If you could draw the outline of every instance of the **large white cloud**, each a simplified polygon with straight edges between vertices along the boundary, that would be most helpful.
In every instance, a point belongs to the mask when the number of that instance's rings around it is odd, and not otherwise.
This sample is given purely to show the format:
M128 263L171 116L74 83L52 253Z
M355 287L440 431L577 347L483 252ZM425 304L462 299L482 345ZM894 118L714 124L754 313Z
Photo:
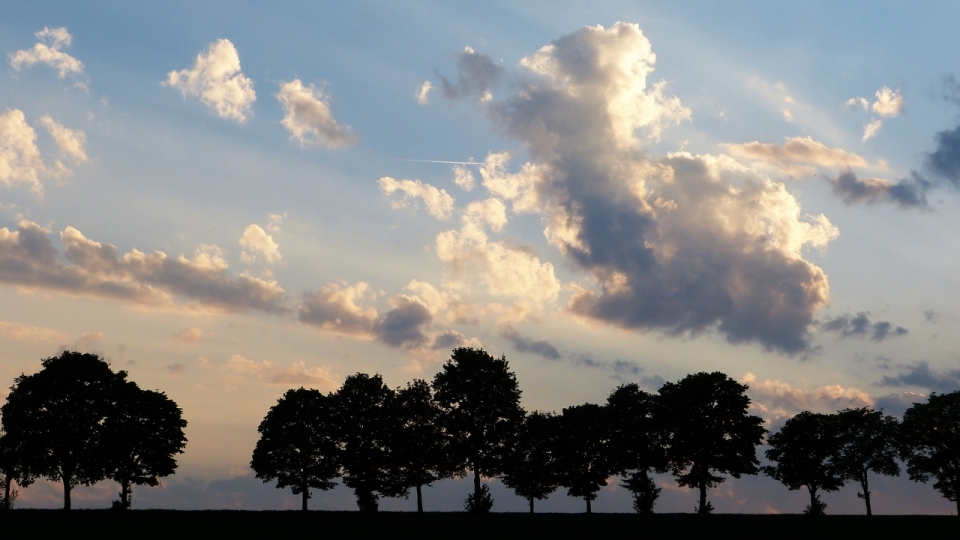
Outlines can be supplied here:
M329 97L313 85L304 86L299 79L281 83L280 90L276 96L286 113L281 123L291 132L291 137L299 140L301 146L313 145L331 148L343 147L357 142L358 138L349 126L341 125L332 115L329 105Z
M223 118L244 122L256 97L252 80L242 74L238 51L232 42L226 39L221 39L210 44L206 53L198 54L193 68L170 72L164 84L181 90L184 96L191 95L197 97Z
M17 51L8 55L11 67L18 71L25 67L29 67L35 64L44 64L57 70L59 79L69 74L83 74L83 65L80 61L60 49L70 46L72 39L71 34L64 28L45 28L35 34L38 41L32 49Z

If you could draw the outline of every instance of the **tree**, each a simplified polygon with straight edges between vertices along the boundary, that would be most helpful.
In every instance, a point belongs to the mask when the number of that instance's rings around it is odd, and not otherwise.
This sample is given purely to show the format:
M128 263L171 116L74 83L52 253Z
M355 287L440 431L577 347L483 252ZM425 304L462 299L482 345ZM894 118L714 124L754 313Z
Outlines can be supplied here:
M359 373L346 378L341 388L333 395L336 414L337 440L341 450L341 461L344 471L344 484L354 490L360 512L377 512L379 496L397 497L407 495L409 491L405 485L391 453L391 437L396 431L396 420L392 415L395 393L385 385L379 374L373 376Z
M302 511L307 512L310 488L328 490L337 486L332 480L339 476L339 450L335 437L334 413L331 398L314 389L301 388L288 390L268 412L258 427L260 437L254 449L250 466L256 477L266 482L276 480L278 489L290 487L292 492L302 496Z
M534 501L545 499L559 487L559 479L555 453L556 441L560 431L559 417L554 414L535 411L526 416L517 434L514 445L504 461L502 482L518 495L528 501L530 514L534 513Z
M519 403L521 393L515 375L510 371L505 356L497 360L483 350L465 347L454 349L451 357L435 377L433 383L435 398L444 411L443 426L450 439L450 454L453 474L463 475L470 469L474 474L474 491L467 501L468 511L487 512L493 504L486 486L481 486L481 476L493 477L502 473L503 463L509 447L524 416L524 412Z
M564 408L560 420L560 429L556 445L556 456L560 485L568 488L568 495L585 499L586 505L586 513L592 513L592 503L601 487L606 485L609 477L616 472L616 465L609 454L610 438L610 424L609 411L600 405L587 403L582 405Z
M642 514L652 514L655 502L661 491L649 476L650 471L665 472L667 467L663 430L658 426L656 417L657 397L639 389L638 385L631 383L617 388L608 398L606 407L609 411L611 426L610 454L615 468L624 478L621 486L629 490L634 497L634 510Z
M839 442L834 458L837 468L845 478L860 483L862 492L858 492L858 497L864 499L868 516L872 516L872 512L868 476L870 471L887 476L899 476L900 469L896 460L898 451L896 439L899 426L895 417L884 416L882 412L863 407L839 411L837 415Z
M114 373L106 362L96 355L65 351L61 355L42 360L42 370L32 375L22 375L16 378L2 410L3 427L17 453L22 473L29 477L44 477L64 484L64 510L71 509L71 489L78 485L90 485L104 479L111 470L110 454L105 445L107 420L113 410L118 387L125 383L126 373L122 371Z
M187 441L183 431L187 423L182 417L182 411L177 404L161 392L140 389L135 383L128 381L118 387L113 410L108 416L105 425L106 449L111 461L109 477L121 485L120 500L115 503L117 509L128 509L131 504L131 485L159 486L159 478L173 474L177 467L176 454L182 453Z
M833 415L818 414L804 411L789 419L779 431L768 439L769 448L766 452L766 458L777 464L763 467L763 472L787 486L789 490L797 490L803 487L807 487L810 497L810 503L804 512L811 515L823 515L826 505L819 500L818 491L832 492L840 489L844 483L844 473L838 469L833 460L840 444L837 418Z
M907 471L911 480L927 483L931 478L937 479L933 485L944 497L957 504L958 515L960 515L960 456L960 390L946 394L931 394L927 402L914 404L904 414L900 429L901 456L907 463Z
M392 413L396 432L391 438L390 447L396 467L400 475L400 482L405 488L416 487L418 513L423 513L422 486L428 486L444 475L445 468L446 443L440 424L441 410L433 398L431 388L427 382L417 379L397 391Z
M9 510L13 508L13 503L18 495L18 490L12 487L14 483L24 488L32 483L34 479L26 474L20 461L20 454L17 441L7 435L4 430L0 429L0 476L0 488L4 492L0 496L0 510Z
M712 506L707 502L706 490L725 481L724 474L737 478L744 474L755 475L759 472L756 448L761 442L766 431L762 426L762 418L748 414L749 400L745 393L748 387L738 383L721 372L707 373L702 372L688 376L676 383L666 383L661 387L657 415L661 418L667 433L667 455L670 469L680 485L698 488L700 492L699 514L706 514L712 512Z

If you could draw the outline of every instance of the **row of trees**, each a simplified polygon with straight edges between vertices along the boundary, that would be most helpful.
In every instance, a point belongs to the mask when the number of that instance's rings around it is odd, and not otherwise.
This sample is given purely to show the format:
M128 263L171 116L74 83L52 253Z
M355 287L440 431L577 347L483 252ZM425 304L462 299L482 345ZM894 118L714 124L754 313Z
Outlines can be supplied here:
M419 379L395 391L386 386L379 375L356 374L348 377L339 391L325 395L313 389L289 389L263 419L250 465L258 478L302 495L302 510L307 510L311 489L332 489L337 478L354 491L360 511L377 511L379 497L408 496L415 489L419 513L423 511L422 488L441 478L473 476L473 488L464 505L469 512L488 512L494 503L481 478L497 478L529 502L529 508L563 486L568 495L585 499L587 513L600 488L613 476L621 476L621 485L632 493L636 512L651 513L660 491L651 478L651 472L672 472L679 485L699 490L699 514L713 511L706 490L732 478L764 472L792 489L808 488L811 498L808 513L824 513L817 492L836 490L849 480L860 483L868 514L872 514L868 473L899 475L898 458L906 461L911 479L924 482L936 477L934 487L954 502L960 486L960 392L937 396L908 410L902 422L866 408L848 409L829 416L804 412L787 421L779 432L769 437L766 455L771 464L761 468L755 451L767 435L760 418L750 414L746 387L722 373L698 373L664 385L654 395L629 384L618 387L603 405L589 403L566 408L560 414L524 411L520 406L520 388L506 361L474 348L457 348L431 384Z
M11 485L28 486L39 477L62 483L64 491L64 509L71 509L71 489L79 485L90 485L107 478L120 483L119 500L113 504L116 509L130 508L133 485L157 486L160 478L172 474L177 466L175 455L183 452L186 441L183 431L187 424L179 407L163 393L139 388L124 371L114 372L104 360L95 355L67 351L42 361L42 370L32 375L22 375L16 379L2 408L2 435L0 439L0 469L2 473L3 493L2 508L9 509L17 494Z

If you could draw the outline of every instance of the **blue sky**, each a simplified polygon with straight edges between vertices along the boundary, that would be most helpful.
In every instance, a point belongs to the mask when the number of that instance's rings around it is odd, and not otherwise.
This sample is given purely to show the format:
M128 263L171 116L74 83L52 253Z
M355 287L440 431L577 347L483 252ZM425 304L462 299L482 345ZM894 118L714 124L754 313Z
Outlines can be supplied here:
M294 507L298 500L253 481L247 468L259 420L286 388L303 384L331 392L352 372L380 372L392 387L435 375L452 345L468 344L506 355L522 384L525 408L547 410L602 400L621 382L639 382L647 391L692 372L720 370L750 385L756 411L775 428L796 411L874 405L898 414L910 401L960 385L956 330L958 178L945 163L960 150L938 135L958 126L956 5L936 2L919 9L896 3L541 3L289 3L268 9L252 3L169 3L156 7L107 2L64 4L37 2L0 7L0 78L0 353L0 376L11 380L65 347L98 352L144 387L163 389L184 408L190 443L165 491L135 494L134 504L170 506L176 492L183 507ZM768 478L728 481L711 497L720 511L800 511L804 501ZM877 512L951 511L934 489L901 479L880 482ZM23 489L20 505L56 506L58 485ZM837 512L861 511L852 486L824 500ZM659 510L685 511L695 503L687 492L666 490ZM350 493L340 487L322 498L329 507L352 507ZM610 509L629 509L629 499L613 484L605 494ZM91 487L85 505L105 505L115 488ZM547 503L559 510L580 508L560 492ZM501 509L524 504L504 490ZM456 481L437 490L456 494Z

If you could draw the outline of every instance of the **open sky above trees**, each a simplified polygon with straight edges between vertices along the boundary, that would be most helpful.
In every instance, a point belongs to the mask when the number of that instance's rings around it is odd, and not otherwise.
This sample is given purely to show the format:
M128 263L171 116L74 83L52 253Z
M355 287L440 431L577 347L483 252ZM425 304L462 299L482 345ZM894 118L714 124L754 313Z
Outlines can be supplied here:
M632 381L651 392L694 371L721 371L750 386L752 409L774 431L797 412L872 406L898 416L913 401L960 388L957 232L960 228L960 7L945 2L913 7L886 3L632 2L589 3L355 3L351 5L186 3L147 7L118 2L4 4L0 9L0 387L40 369L40 360L67 349L100 354L146 389L161 389L183 408L188 444L165 488L138 491L137 504L171 508L299 508L299 498L255 480L248 467L260 420L286 389L302 386L334 392L351 373L379 373L390 388L434 376L455 346L473 346L506 356L520 384L524 409L553 411L587 402L602 403L616 386ZM765 476L727 481L709 497L717 512L800 512L809 498ZM911 482L903 474L872 486L874 513L949 513L954 507L929 486ZM426 509L459 510L465 487L448 480L424 491ZM698 497L664 476L657 511L691 511ZM38 483L21 491L18 507L58 507L63 499L58 485ZM74 507L107 507L117 491L107 483L74 491ZM630 495L612 481L594 503L594 511L631 511ZM823 495L832 513L863 511L854 485ZM351 492L341 487L315 497L312 508L354 508ZM542 511L581 511L581 502L559 493L537 506ZM525 501L496 484L494 510L525 510ZM415 509L415 500L386 500L382 509Z

